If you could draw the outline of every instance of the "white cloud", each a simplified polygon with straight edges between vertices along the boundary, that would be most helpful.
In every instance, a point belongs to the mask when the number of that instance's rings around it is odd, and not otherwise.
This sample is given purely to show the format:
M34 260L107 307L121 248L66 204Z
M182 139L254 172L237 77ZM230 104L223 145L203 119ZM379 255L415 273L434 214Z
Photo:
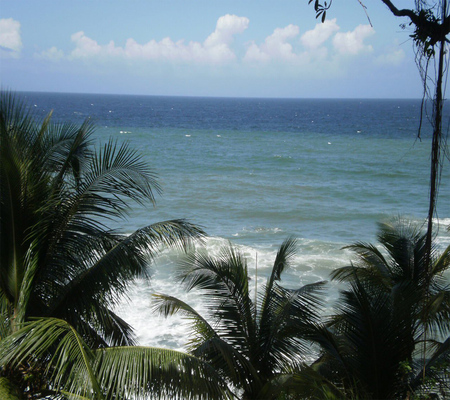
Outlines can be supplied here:
M86 36L83 31L77 32L70 37L75 44L75 48L71 53L70 58L74 59L78 58L107 57L112 57L129 59L162 60L207 63L211 63L215 64L228 62L236 58L234 53L230 46L233 40L234 35L241 33L248 27L250 19L229 14L219 18L217 22L215 31L207 37L203 43L190 41L187 45L181 40L174 42L169 36L159 41L152 40L144 44L140 44L131 38L127 40L124 47L116 46L112 40L106 45L101 45L93 39Z
M7 56L14 57L19 57L22 47L22 43L20 31L20 23L12 18L6 19L0 19L0 54Z
M339 54L355 55L362 52L371 52L373 49L371 45L365 45L364 41L367 37L372 36L375 32L373 28L369 25L358 25L353 31L342 33L338 33L334 36L333 41L334 47Z
M299 26L291 24L282 28L276 28L262 43L248 42L242 61L250 62L247 66L236 63L232 66L253 69L261 64L266 64L268 72L283 65L288 69L294 69L298 72L313 74L326 71L338 73L347 68L348 55L366 54L374 49L364 41L376 32L368 25L359 25L352 31L340 33L336 18L318 24L312 29L301 34ZM202 41L189 41L181 40L175 41L168 36L158 41L153 39L145 43L139 43L133 38L127 39L125 43L118 45L112 40L103 44L98 42L81 31L74 33L71 37L74 48L65 54L55 46L43 52L38 57L56 61L64 58L72 60L126 61L136 66L135 61L148 61L208 65L220 65L230 63L237 59L233 46L236 36L243 33L249 26L249 18L228 14L218 18L214 30ZM400 62L404 54L395 47L396 52L391 52L380 57L378 63L393 64Z
M86 36L82 30L72 35L71 38L72 42L74 42L76 46L75 50L72 51L71 56L75 58L85 58L93 56L98 55L102 52L102 47L94 40Z
M47 50L43 51L35 56L39 58L51 60L56 61L60 60L64 58L64 52L61 50L59 50L54 46Z
M403 49L391 49L391 50L384 53L376 58L377 63L383 65L391 65L396 66L400 65L405 58L405 53Z
M315 49L322 45L326 41L336 32L340 29L336 22L336 18L331 20L327 20L323 23L318 23L315 28L306 32L302 35L300 39L303 45L304 46L309 49Z
M239 17L235 15L226 14L228 15L220 17L217 22L215 31L204 41L204 46L209 48L225 44L229 45L233 39L233 35L241 33L247 29L249 24L249 19L245 17Z
M255 42L251 42L244 57L245 60L250 61L268 61L272 59L285 60L292 60L296 58L296 54L293 51L293 47L288 41L299 35L299 27L291 24L283 28L276 28L272 34L266 38L264 42L259 47Z

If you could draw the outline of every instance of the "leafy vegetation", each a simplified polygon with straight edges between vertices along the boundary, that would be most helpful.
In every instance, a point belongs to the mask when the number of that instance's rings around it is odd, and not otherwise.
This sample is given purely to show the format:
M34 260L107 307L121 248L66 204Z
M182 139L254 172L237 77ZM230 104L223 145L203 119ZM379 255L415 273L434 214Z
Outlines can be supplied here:
M319 314L322 304L320 292L323 287L323 282L307 285L295 290L286 289L277 284L284 270L288 268L295 251L296 240L288 239L283 243L278 252L269 278L259 297L258 305L254 301L248 285L250 279L245 258L233 247L224 248L218 258L200 253L191 254L180 267L178 277L188 290L199 289L203 294L208 312L204 317L187 304L173 296L157 295L156 309L166 316L176 313L181 313L192 321L193 332L189 346L190 353L211 364L218 372L235 390L238 397L244 399L276 399L284 392L292 375L310 353L307 343L315 325L319 322Z
M400 24L403 29L412 29L411 37L415 49L417 66L422 79L423 87L423 97L421 111L421 120L418 131L418 135L420 139L423 114L428 101L430 105L429 121L433 130L430 161L430 178L429 201L427 219L427 229L425 239L423 264L425 276L422 289L424 293L429 293L430 288L425 287L431 284L433 277L433 235L433 220L436 215L440 181L443 163L448 154L446 149L447 141L443 124L443 109L449 60L448 37L450 30L450 20L449 9L447 0L425 1L415 1L411 8L399 8L390 0L381 0L395 17L408 18L409 24ZM326 19L326 13L331 7L332 1L323 3L319 0L315 0L314 7L316 14L316 18L321 18L323 23ZM425 385L427 372L426 359L428 342L427 337L428 323L424 327L422 384ZM433 309L425 308L422 320L428 321L427 312L433 313ZM366 12L366 7L361 0L358 1Z
M203 293L207 309L204 317L187 304L171 296L157 295L156 310L167 316L179 312L191 320L193 332L189 346L190 353L212 365L217 371L235 389L235 395L242 399L408 399L450 394L450 323L450 286L444 274L450 267L450 246L440 254L433 248L431 277L426 266L426 234L407 221L400 218L380 225L378 238L382 248L366 243L357 243L348 247L358 256L354 264L333 271L332 278L348 285L341 293L333 312L327 319L319 323L319 312L323 306L319 293L324 283L318 283L295 290L287 290L276 283L294 253L295 241L291 239L284 242L277 255L270 277L259 298L260 308L252 302L247 268L244 257L233 247L223 249L219 257L215 258L199 253L190 255L180 267L178 277L188 290L198 289ZM313 362L305 362L305 354L312 356L311 343L319 350L319 357Z
M202 396L209 391L204 364L190 356L160 349L127 348L135 343L131 327L112 311L132 280L145 275L148 262L156 256L161 246L175 246L186 249L191 241L202 237L203 233L199 228L183 220L160 222L144 227L127 236L110 229L107 223L125 216L133 202L154 202L154 191L160 191L155 176L134 150L111 141L98 151L93 149L91 139L93 127L88 119L80 126L70 124L55 124L51 122L51 113L41 122L37 122L26 106L9 93L2 92L0 110L0 353L0 390L11 398L25 396L30 398L59 397L69 393L88 398L110 398L173 391L174 396L186 392L181 386L197 379L192 396ZM187 369L193 376L185 379ZM181 385L173 385L174 379L178 379ZM167 376L160 371L170 371Z
M357 256L352 264L334 271L331 278L345 285L331 314L323 318L323 281L293 290L279 284L283 273L291 264L296 251L296 239L289 238L281 245L266 284L253 294L245 257L231 244L216 257L197 251L188 252L178 269L177 279L189 290L200 290L207 310L201 314L180 299L165 295L156 295L156 310L166 316L179 313L191 320L192 332L186 353L136 345L131 327L112 311L135 277L146 276L147 265L164 246L173 246L187 250L192 242L203 237L203 231L184 220L159 222L139 229L130 235L121 235L107 225L126 216L132 202L154 202L154 192L160 191L155 176L134 150L110 141L100 150L94 150L91 141L93 127L88 120L80 126L51 123L51 113L40 123L10 93L1 93L0 113L0 399L127 399L168 398L191 399L423 399L450 396L450 286L447 275L450 264L450 246L441 252L427 241L429 233L400 218L379 226L379 246L359 242L347 247Z
M410 223L400 218L391 223L380 224L378 238L382 249L371 244L359 243L347 247L356 253L357 259L353 265L335 270L331 277L348 283L348 288L342 291L337 303L334 315L317 332L313 340L321 346L321 356L310 366L305 367L304 374L298 377L298 387L313 398L328 398L323 396L324 387L337 398L366 399L395 399L418 398L424 394L450 394L449 379L449 340L441 341L450 334L449 316L450 306L450 285L443 275L450 265L450 247L446 248L440 255L434 247L431 279L429 275L425 255L426 235Z

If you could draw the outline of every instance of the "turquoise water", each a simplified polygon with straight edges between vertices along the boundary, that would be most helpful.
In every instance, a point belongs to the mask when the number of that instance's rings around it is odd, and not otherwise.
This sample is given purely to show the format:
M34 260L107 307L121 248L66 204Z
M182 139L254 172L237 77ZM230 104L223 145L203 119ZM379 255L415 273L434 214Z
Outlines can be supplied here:
M294 268L286 273L283 283L294 287L306 283L328 278L330 270L349 262L352 256L341 247L359 240L374 241L377 222L398 214L423 224L427 211L429 175L430 129L425 123L421 140L417 139L420 110L420 100L324 100L226 99L50 94L27 93L26 98L41 116L53 108L54 119L80 122L90 115L97 125L96 140L103 143L111 136L119 141L129 141L151 165L158 175L164 191L154 208L134 207L129 220L118 225L127 232L156 221L183 217L202 226L210 236L205 246L213 253L229 241L240 247L248 257L250 271L255 272L258 262L258 286L264 282L277 248L286 237L294 235L299 241L299 249ZM164 322L150 312L151 296L155 291L183 296L197 307L203 306L195 294L186 296L173 281L172 274L178 256L168 250L154 266L152 282L139 281L130 294L130 300L121 305L118 312L136 328L138 339L144 344L182 348L186 336L185 329L176 317ZM442 246L450 243L446 228L450 222L449 193L449 167L446 162L443 172L437 218L441 221L438 239ZM332 299L336 296L337 286L332 282L327 295Z

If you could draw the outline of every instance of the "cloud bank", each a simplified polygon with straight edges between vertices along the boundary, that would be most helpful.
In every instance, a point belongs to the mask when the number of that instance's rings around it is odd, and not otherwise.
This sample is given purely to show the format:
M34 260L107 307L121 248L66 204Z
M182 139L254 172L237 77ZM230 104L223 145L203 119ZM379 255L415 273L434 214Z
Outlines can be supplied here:
M20 31L20 23L11 18L6 19L0 19L0 54L4 57L9 57L18 58L22 49L22 43Z
M70 53L69 58L74 59L83 59L95 57L110 57L121 58L131 60L139 59L146 60L159 60L217 64L225 63L237 58L231 47L234 36L242 32L248 28L249 22L248 18L228 14L219 18L217 22L215 31L209 35L203 43L191 41L186 44L183 39L175 42L168 36L160 41L152 40L144 44L139 44L133 38L128 39L123 47L115 45L114 41L110 41L107 45L100 45L94 39L90 38L82 31L76 33L71 36L71 40L75 45L75 49Z
M302 33L300 27L292 24L277 28L261 42L249 41L245 43L237 40L241 34L249 28L250 20L245 17L228 14L218 18L214 31L202 42L196 41L174 40L168 36L158 41L153 39L145 43L139 43L133 38L128 38L123 46L118 45L112 40L108 43L102 45L82 31L70 35L74 48L66 53L54 46L37 54L37 58L55 61L65 60L74 61L78 60L108 62L114 60L131 62L146 61L163 62L193 65L222 65L241 62L250 66L266 65L270 63L297 66L309 66L311 70L324 67L327 61L330 70L336 69L337 63L353 57L374 53L372 45L367 43L376 32L370 25L359 25L354 30L342 33L336 19L327 20L323 23L317 23L314 28ZM14 56L18 56L22 48L20 36L20 23L11 19L0 20L0 46ZM396 46L373 59L379 64L400 65L405 53Z

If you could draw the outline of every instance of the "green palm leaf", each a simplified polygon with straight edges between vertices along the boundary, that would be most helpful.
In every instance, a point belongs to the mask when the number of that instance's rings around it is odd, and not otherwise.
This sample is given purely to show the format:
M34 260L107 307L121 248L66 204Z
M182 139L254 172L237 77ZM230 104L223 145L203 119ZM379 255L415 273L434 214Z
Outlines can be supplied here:
M137 277L147 275L147 266L166 245L186 250L194 240L201 239L204 234L201 229L183 220L168 221L152 224L129 235L122 235L110 229L106 224L126 215L133 203L154 203L154 193L161 192L156 176L138 154L127 145L110 141L98 152L91 147L92 124L88 119L79 127L70 123L56 124L51 122L51 112L41 123L36 120L27 106L2 91L0 109L0 324L0 377L13 377L23 391L32 396L81 399L99 397L108 393L107 388L100 389L92 368L96 356L89 350L115 345L133 344L132 328L110 309L124 296L131 281ZM187 356L192 362L183 364L182 356L169 358L161 364L154 349L151 358L148 351L142 350L149 362L156 362L156 369L172 368L176 371L179 358L186 376L190 367L207 378L208 368L196 366L192 356ZM161 385L142 380L139 384L123 383L122 393L132 396L131 390L165 387L164 393L181 393L173 382L160 378ZM206 380L197 392L206 393ZM209 392L215 391L214 382L210 380ZM190 381L184 377L186 383L183 389L185 394ZM29 321L32 316L48 318ZM132 354L134 349L120 352Z
M318 375L314 384L320 383L322 379L337 386L350 398L403 398L407 392L430 379L446 384L440 373L434 376L431 367L433 358L428 348L441 336L448 335L449 329L448 319L450 315L450 288L442 274L450 266L448 248L439 256L434 246L431 267L426 266L425 247L425 237L418 227L400 217L390 222L379 225L378 237L381 247L363 243L357 243L347 248L355 252L357 260L349 266L333 272L333 278L348 283L350 288L342 291L337 303L336 312L327 327L317 330L313 337L321 349L320 358L311 366ZM418 369L422 370L420 378L414 375ZM424 381L424 374L429 376Z
M188 290L197 289L203 290L208 299L212 318L219 324L217 328L222 330L222 334L227 336L227 340L231 342L240 342L255 335L255 324L253 317L255 312L254 305L250 298L248 284L248 273L245 259L232 246L222 249L217 259L202 253L197 252L187 256L180 266L178 277Z
M167 316L178 312L191 320L194 333L189 346L191 353L211 364L221 376L239 392L239 397L247 399L258 399L266 395L270 398L275 398L283 392L279 387L290 380L287 371L299 370L301 356L307 349L306 342L311 335L311 326L317 322L321 303L319 294L323 285L319 283L305 286L297 290L286 290L274 282L280 280L282 272L288 267L295 253L296 241L290 237L281 246L276 257L272 272L261 296L261 309L258 314L249 292L249 279L246 262L243 256L231 245L221 250L218 257L212 257L198 251L188 255L180 265L177 276L188 290L196 289L202 291L207 311L202 316L187 304L171 296L159 295L156 308L159 312Z
M18 390L8 378L4 377L0 377L0 398L4 400L19 400L21 399L19 390Z
M44 374L49 380L50 384L49 389L57 391L61 388L75 394L80 394L94 392L96 398L104 398L92 369L92 363L94 359L94 355L75 330L65 321L52 318L48 319L40 319L25 323L22 328L7 337L0 342L0 365L16 369L24 364L30 366L32 371L37 370ZM80 379L81 375L85 379Z
M97 350L94 368L95 373L102 387L106 388L106 398L127 398L131 396L136 399L145 399L166 397L173 399L212 399L230 398L230 393L222 380L208 364L191 355L171 350L137 346L135 347L115 347Z

